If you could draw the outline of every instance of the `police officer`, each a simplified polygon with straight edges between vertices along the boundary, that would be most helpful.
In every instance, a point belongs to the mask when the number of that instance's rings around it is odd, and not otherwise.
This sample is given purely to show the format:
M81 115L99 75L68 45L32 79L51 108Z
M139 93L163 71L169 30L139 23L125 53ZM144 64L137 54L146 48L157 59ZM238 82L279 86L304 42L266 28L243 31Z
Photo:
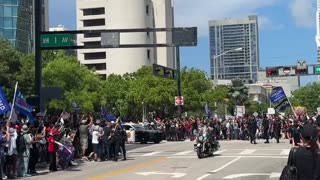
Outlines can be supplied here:
M120 151L120 147L121 148L123 156L123 160L126 160L126 153L125 144L127 137L126 132L122 129L120 124L117 124L115 128L114 134L115 144L115 155L114 160L117 161L118 161L118 155Z
M251 116L248 124L248 128L250 136L250 143L253 144L257 144L256 141L256 134L258 126L257 125L257 121L252 117Z
M276 141L278 144L281 136L281 123L280 118L276 118L274 122L273 129L274 127L273 131L274 129L274 133L276 140Z
M263 126L264 133L264 137L266 141L263 143L269 143L269 127L270 123L268 118L266 116L263 120L262 124Z

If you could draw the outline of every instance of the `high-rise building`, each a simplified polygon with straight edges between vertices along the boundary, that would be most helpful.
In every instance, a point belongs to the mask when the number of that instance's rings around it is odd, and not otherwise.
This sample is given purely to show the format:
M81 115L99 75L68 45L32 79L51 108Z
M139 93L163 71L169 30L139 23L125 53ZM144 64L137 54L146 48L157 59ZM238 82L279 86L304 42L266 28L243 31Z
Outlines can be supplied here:
M216 77L218 79L234 79L239 78L243 80L252 80L253 82L257 82L257 75L259 67L259 55L258 22L258 16L247 16L249 17L238 19L229 19L217 20L209 21L210 45L210 60L211 74L212 78Z
M0 3L0 37L7 39L16 49L22 52L26 53L30 53L34 52L34 22L33 18L34 4L34 0L2 0ZM42 17L43 23L43 30L48 30L48 0L43 0L43 19Z
M145 28L168 28L173 27L173 8L170 0L122 0L92 0L89 4L87 0L77 0L77 29L82 30L124 29ZM78 60L89 68L95 68L100 75L104 78L110 74L120 74L131 73L145 65L151 65L155 63L170 67L174 67L174 55L172 48L127 48L123 49L78 49ZM170 43L172 40L170 33L120 33L120 44L143 44L164 43ZM101 45L101 34L92 34L78 34L78 45Z

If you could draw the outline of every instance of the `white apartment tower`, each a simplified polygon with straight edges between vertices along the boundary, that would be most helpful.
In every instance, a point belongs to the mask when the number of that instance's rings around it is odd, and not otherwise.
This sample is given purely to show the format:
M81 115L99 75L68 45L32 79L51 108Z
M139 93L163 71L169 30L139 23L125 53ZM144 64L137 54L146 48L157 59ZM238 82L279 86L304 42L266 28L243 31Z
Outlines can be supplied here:
M173 8L170 0L96 0L77 0L77 30L92 30L115 29L124 29L166 27L168 28L173 27ZM112 49L82 49L78 50L78 60L89 68L95 68L100 75L104 78L110 74L120 74L131 73L145 65L151 65L155 63L170 67L174 67L174 55L172 48L134 48ZM141 44L164 43L170 43L171 39L171 33L120 33L120 44ZM78 36L78 45L97 45L101 43L101 34L82 34Z

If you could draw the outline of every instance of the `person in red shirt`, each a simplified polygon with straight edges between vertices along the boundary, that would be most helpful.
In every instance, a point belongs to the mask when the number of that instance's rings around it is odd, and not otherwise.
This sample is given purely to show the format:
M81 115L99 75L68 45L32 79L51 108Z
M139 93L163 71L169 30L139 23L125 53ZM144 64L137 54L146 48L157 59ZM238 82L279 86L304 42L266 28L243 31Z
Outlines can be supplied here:
M48 141L48 150L50 162L49 169L50 172L54 172L57 171L56 162L56 154L58 150L58 145L55 140L56 136L60 133L59 132L57 129L53 128L50 132L49 134Z

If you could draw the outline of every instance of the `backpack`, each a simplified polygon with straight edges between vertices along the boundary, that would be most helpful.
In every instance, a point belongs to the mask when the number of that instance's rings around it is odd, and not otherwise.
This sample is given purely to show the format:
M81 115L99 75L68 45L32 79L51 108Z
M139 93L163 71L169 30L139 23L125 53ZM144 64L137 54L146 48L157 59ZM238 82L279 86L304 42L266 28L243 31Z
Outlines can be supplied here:
M21 134L19 134L16 140L16 145L17 151L18 153L22 153L26 151L27 147L26 149L26 142L23 135Z

